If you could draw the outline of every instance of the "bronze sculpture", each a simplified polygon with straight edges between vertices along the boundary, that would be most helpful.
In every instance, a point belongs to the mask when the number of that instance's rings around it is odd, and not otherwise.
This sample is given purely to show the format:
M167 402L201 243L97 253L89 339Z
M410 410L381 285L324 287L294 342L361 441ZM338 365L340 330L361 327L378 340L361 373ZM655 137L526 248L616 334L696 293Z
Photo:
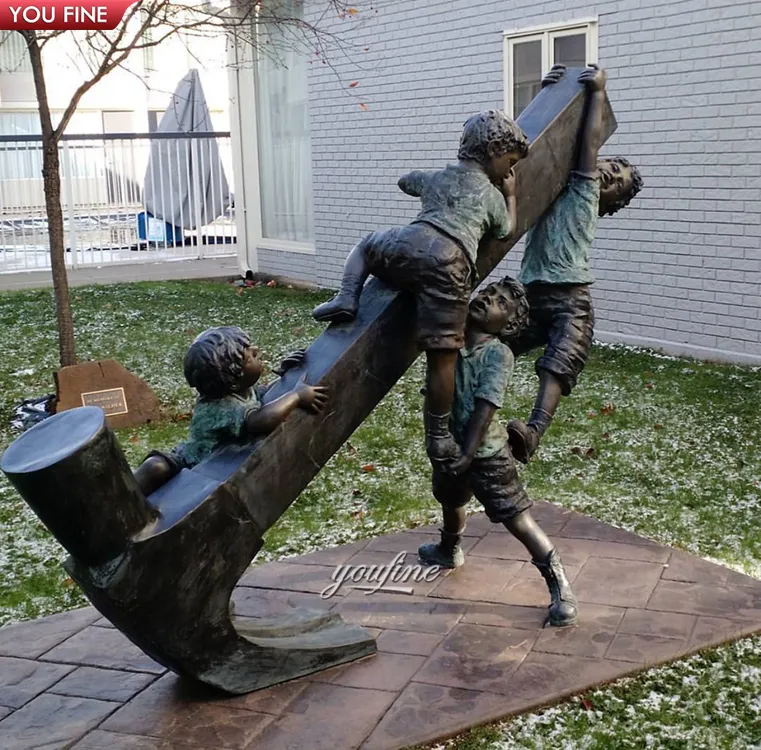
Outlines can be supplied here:
M505 428L493 417L502 406L504 393L512 375L514 359L509 347L503 342L518 334L528 320L529 310L523 285L506 276L499 282L490 284L471 300L465 330L465 346L459 351L455 376L455 390L451 423L452 431L464 455L450 467L451 474L446 474L434 466L432 482L434 496L442 504L443 524L440 543L422 545L417 552L424 563L454 569L465 563L461 542L466 523L465 507L474 493L493 523L501 523L525 546L546 582L551 596L548 617L549 625L564 626L575 624L578 618L577 602L567 578L558 552L530 513L531 502L519 479Z
M311 386L301 381L290 391L264 406L261 400L271 386L256 386L263 370L258 348L252 345L247 334L236 326L223 326L205 330L191 344L184 358L184 374L189 385L197 390L199 397L192 415L189 439L172 452L152 451L134 473L143 494L149 495L183 469L192 469L223 446L244 443L256 436L268 433L285 420L296 407L320 414L327 400L326 389L319 386ZM279 375L303 361L303 350L285 357L278 370Z
M516 356L542 345L547 345L544 354L535 362L540 384L533 410L527 423L513 419L508 426L511 447L516 459L526 463L537 448L541 438L548 428L562 396L569 395L586 363L592 343L594 316L589 287L593 280L589 270L588 255L595 233L598 215L613 214L627 205L641 189L643 182L638 170L622 157L597 160L605 96L606 72L593 65L583 70L578 79L588 90L586 115L580 135L578 157L567 186L551 207L528 232L519 278L526 287L531 313L530 324L509 343ZM555 85L565 76L566 66L556 64L543 80L542 87Z
M141 649L177 673L238 693L253 690L375 652L375 643L364 630L344 626L336 617L310 613L263 619L246 630L230 620L229 599L235 583L261 547L263 536L418 356L418 344L410 323L415 301L375 280L364 285L356 319L349 325L331 325L306 351L300 364L287 370L260 399L265 405L290 392L305 378L342 395L340 406L312 415L299 408L267 435L243 445L225 445L191 469L184 468L147 499L142 495L112 434L105 427L102 411L94 407L63 412L26 432L5 452L1 465L8 478L71 554L66 566L93 604ZM562 191L574 161L575 141L584 115L585 89L569 76L544 89L517 120L530 142L529 154L515 165L516 225L510 238L482 240L475 264L483 279ZM603 140L615 130L615 120L606 100L603 115Z
M424 407L427 451L432 464L446 471L461 457L460 448L449 431L457 350L462 347L468 300L478 278L476 263L479 244L485 235L501 239L509 237L515 226L515 180L511 168L528 152L528 141L521 129L501 111L490 110L473 116L465 124L460 143L457 163L437 172L413 172L403 176L397 184L406 194L421 198L422 208L416 219L408 226L370 234L352 249L346 261L340 290L334 299L315 308L312 316L321 321L344 322L354 319L363 285L370 274L415 296L419 342L427 357L426 402Z

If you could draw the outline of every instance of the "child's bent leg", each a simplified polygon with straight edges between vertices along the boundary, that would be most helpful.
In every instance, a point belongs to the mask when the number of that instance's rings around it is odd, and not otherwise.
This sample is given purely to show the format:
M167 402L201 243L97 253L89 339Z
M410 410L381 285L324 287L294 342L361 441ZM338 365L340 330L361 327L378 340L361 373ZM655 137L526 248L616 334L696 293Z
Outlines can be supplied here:
M565 626L575 624L578 619L577 601L569 583L557 550L527 509L510 519L503 522L505 526L526 548L532 556L532 564L539 570L547 585L551 600L549 607L549 624L555 626Z
M452 569L464 565L464 554L461 547L462 534L466 525L465 507L471 496L466 480L461 477L450 477L434 471L433 482L433 494L442 505L443 515L443 524L440 530L441 539L440 543L430 543L419 546L418 555L421 561L429 565L437 565L443 568Z
M369 238L365 238L351 250L345 263L340 290L333 299L316 307L312 313L313 318L320 321L339 322L347 322L353 320L356 316L359 297L365 282L370 272L368 266L365 249Z
M425 415L426 433L426 450L434 468L446 470L446 466L462 456L462 451L449 430L449 422L454 392L455 367L458 353L456 349L430 349L426 351L427 365Z
M541 438L549 427L562 396L569 396L587 362L593 339L594 315L588 285L558 285L544 284L532 291L529 303L539 311L546 327L547 348L536 364L536 370L540 380L540 385L532 413L527 424L517 420L511 421L508 426L510 445L516 458L525 463L536 450Z
M179 468L171 463L167 458L158 453L153 453L147 457L133 473L135 479L143 494L147 497L160 487L165 484L174 476L178 473Z
M532 562L539 570L545 580L550 594L549 624L559 626L574 624L578 620L577 603L566 576L558 554L552 543L530 513L532 503L520 481L513 458L506 446L494 456L475 460L469 471L470 481L477 498L482 504L492 522L501 523L525 546L532 558Z

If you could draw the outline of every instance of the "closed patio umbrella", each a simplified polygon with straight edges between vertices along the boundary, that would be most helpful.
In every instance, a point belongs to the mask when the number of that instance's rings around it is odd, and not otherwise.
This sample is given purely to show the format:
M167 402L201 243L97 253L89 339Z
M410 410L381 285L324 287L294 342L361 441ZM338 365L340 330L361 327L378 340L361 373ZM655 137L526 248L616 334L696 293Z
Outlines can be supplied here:
M152 140L150 155L145 177L144 192L146 210L153 216L174 226L186 229L199 229L225 213L231 202L229 187L220 157L216 138L178 138L156 138ZM156 133L204 133L213 132L210 115L197 70L193 69L186 74L177 87L157 129Z

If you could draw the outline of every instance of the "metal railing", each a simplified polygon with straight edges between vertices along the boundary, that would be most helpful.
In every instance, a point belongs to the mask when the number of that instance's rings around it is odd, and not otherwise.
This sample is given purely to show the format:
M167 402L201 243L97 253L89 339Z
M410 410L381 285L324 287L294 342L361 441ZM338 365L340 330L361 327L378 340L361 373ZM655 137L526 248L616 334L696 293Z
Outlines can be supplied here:
M236 254L236 240L231 142L229 132L202 133L125 133L63 136L59 146L66 257L68 267L232 255ZM40 135L0 135L0 273L50 268L50 257L42 173L42 144Z

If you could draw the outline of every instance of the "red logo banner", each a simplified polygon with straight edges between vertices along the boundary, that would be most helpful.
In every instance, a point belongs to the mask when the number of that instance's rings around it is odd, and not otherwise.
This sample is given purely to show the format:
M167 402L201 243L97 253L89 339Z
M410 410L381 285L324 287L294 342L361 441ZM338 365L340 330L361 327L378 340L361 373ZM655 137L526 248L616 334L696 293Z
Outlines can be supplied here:
M117 28L127 10L136 0L92 0L79 3L68 0L0 0L0 30L111 30Z

